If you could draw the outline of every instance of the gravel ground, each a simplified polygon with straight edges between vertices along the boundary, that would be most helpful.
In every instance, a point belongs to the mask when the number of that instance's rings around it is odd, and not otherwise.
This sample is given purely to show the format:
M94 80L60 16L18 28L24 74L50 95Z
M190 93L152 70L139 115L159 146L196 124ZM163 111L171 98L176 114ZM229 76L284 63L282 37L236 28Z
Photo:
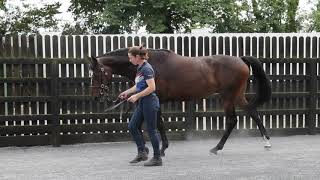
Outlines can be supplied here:
M144 167L142 163L135 165L131 165L127 162L132 159L136 154L135 145L133 142L109 143L77 144L75 145L64 145L58 148L50 146L24 147L10 147L0 148L0 179L3 180L38 180L36 179L51 180L55 179L76 180L80 179L89 180L112 179L118 180L123 179L133 179L168 180L175 179L179 180L192 179L219 179L226 180L233 179L248 180L272 179L276 180L281 179L291 179L300 180L320 179L320 135L306 135L302 136L272 137L271 142L273 146L271 150L264 150L262 139L257 137L233 137L228 140L223 151L220 151L218 155L209 154L209 150L219 141L215 139L180 141L171 141L170 147L166 152L166 157L163 158L163 166L159 167ZM151 147L149 141L147 146Z

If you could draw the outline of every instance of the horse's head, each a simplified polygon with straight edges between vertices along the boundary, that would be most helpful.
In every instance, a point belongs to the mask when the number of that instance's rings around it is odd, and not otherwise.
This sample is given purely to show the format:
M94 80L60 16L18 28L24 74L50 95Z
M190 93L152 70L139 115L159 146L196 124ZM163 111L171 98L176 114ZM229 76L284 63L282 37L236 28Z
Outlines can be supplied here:
M104 101L111 102L111 90L112 74L116 74L124 76L132 80L134 79L136 69L134 65L129 62L128 53L128 49L121 49L109 52L101 56L95 57L91 57L91 63L89 69L91 76L91 95L95 97L96 99L100 98L100 101Z
M98 97L101 101L105 101L104 100L110 101L110 86L112 79L112 68L99 63L96 57L91 57L91 63L89 66L89 70L91 77L91 95L96 98L97 101Z

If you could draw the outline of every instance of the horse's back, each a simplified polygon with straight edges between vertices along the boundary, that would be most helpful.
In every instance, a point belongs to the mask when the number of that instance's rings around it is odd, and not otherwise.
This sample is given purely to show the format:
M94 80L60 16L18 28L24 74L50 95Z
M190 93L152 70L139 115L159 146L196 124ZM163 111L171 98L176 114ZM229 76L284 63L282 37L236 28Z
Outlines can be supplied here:
M187 99L200 97L204 97L219 91L226 86L230 86L239 80L239 76L242 77L248 73L248 67L240 58L229 56L221 56L221 55L197 57L186 57L170 53L163 59L160 58L152 60L157 74L157 82L159 85L158 93L165 99Z

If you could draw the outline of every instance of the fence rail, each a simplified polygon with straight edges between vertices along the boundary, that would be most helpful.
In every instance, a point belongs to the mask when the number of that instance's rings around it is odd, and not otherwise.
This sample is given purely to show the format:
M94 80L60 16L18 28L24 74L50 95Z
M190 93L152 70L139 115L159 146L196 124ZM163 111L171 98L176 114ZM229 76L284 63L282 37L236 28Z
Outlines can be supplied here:
M143 42L150 48L161 48L170 49L179 54L186 56L196 56L222 54L238 56L247 55L256 56L263 62L263 66L270 78L273 93L271 100L259 109L263 123L271 134L296 134L315 133L319 132L320 98L320 79L319 34L208 34L204 36L187 34L164 35L124 35L62 36L40 35L5 36L0 39L0 87L0 146L21 145L37 145L52 144L56 146L70 143L130 140L127 125L131 112L123 113L132 107L128 103L110 113L102 113L107 104L94 101L90 95L89 88L90 78L87 70L88 66L86 57L100 55L108 51L139 44ZM169 136L173 138L185 138L190 130L195 135L205 136L221 134L225 128L226 122L219 95L214 94L208 98L196 100L192 102L170 102L162 105L163 116ZM238 122L234 133L247 132L242 134L258 134L257 127L253 121L237 109ZM128 79L118 76L114 76L112 86L112 93L116 94L133 85ZM250 77L246 96L250 98L254 93L253 87L254 81Z

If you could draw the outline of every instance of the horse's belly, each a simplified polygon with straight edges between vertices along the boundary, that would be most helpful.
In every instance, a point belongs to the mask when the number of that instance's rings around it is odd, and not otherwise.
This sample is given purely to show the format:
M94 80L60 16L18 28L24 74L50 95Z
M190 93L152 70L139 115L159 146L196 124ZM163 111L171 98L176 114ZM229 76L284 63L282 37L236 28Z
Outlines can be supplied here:
M186 100L193 98L200 98L205 97L212 94L217 90L215 85L213 84L208 84L208 82L204 82L198 81L196 82L194 82L183 85L176 84L174 85L170 88L168 88L168 93L169 99L173 99Z

